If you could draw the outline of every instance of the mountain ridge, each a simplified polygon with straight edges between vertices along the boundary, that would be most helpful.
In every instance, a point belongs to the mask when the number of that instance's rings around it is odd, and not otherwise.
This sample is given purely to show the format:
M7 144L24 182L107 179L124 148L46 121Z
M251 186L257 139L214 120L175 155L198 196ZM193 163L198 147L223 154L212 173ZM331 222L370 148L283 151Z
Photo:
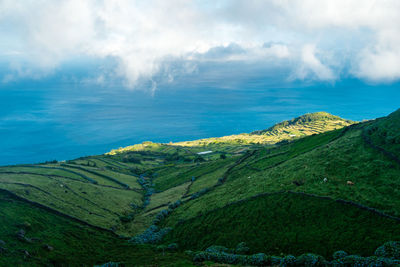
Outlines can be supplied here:
M308 113L295 118L278 123L266 129L241 134L207 138L190 141L172 142L168 145L185 146L197 146L224 145L241 144L245 145L258 144L274 144L284 140L291 140L309 135L322 133L323 132L341 128L347 126L357 123L357 122L341 118L326 112L317 112L313 113ZM125 152L132 150L141 150L145 146L156 144L149 141L146 141L141 144L118 148L106 153L112 155L116 153Z

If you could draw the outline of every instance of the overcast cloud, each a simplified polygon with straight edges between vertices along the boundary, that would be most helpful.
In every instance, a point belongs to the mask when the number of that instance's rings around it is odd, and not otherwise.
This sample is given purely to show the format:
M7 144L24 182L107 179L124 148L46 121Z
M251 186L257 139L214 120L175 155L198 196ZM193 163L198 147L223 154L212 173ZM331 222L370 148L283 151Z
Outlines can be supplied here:
M268 1L246 0L217 1L151 0L144 1L112 0L42 0L30 1L0 0L0 61L7 64L7 69L3 74L3 82L24 77L38 78L57 71L63 63L86 58L113 58L118 64L113 74L123 79L132 89L139 80L150 80L161 71L168 72L168 79L172 80L175 72L192 72L197 61L245 61L269 64L273 62L285 60L290 62L294 79L314 79L324 81L334 81L344 75L376 82L391 82L400 79L400 1L394 0L272 0ZM170 61L181 61L186 63L172 66L167 66ZM104 73L99 73L99 80L103 77Z

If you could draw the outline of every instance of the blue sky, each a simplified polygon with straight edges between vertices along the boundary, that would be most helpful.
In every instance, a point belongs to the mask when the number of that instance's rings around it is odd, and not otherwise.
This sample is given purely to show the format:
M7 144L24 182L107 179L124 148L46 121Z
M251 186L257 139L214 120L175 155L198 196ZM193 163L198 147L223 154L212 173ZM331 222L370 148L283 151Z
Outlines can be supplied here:
M285 64L290 70L284 80L317 81L333 83L338 80L351 77L370 83L394 83L400 78L400 7L399 1L318 0L272 0L268 1L246 0L217 1L153 0L149 1L61 0L20 1L2 0L0 4L0 32L2 39L0 44L1 82L8 83L23 79L42 79L75 65L91 64L95 62L96 68L88 77L79 77L85 81L101 84L111 80L120 80L126 88L135 90L145 84L150 84L149 91L155 91L159 82L172 82L176 76L195 74L199 64L243 63L271 66Z

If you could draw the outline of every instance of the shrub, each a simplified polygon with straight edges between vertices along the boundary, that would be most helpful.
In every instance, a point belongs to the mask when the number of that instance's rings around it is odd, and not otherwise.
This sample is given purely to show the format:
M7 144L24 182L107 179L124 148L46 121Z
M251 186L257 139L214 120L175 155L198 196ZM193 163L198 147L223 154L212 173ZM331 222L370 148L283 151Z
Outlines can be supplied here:
M185 250L184 253L185 255L192 256L192 258L195 254L196 253L191 250Z
M307 254L303 254L297 258L297 262L296 260L297 265L304 266L324 266L326 263L325 259L322 256L310 253L305 253Z
M225 247L223 246L213 245L211 246L206 249L205 248L205 252L212 253L232 253L233 251L234 250Z
M154 244L160 241L171 229L172 228L167 228L159 229L156 225L152 225L147 229L143 232L143 233L133 237L129 240L130 243L137 244Z
M105 263L101 265L95 265L95 267L115 267L122 266L118 263L114 262L108 262L106 263Z
M131 215L121 216L119 218L122 223L124 223L130 222L134 219L134 215L133 214L129 214Z
M154 218L153 224L157 224L159 223L170 214L171 210L167 209L163 209L165 210L162 210L157 214L155 220Z
M251 265L260 266L267 266L271 264L271 257L266 255L263 253L257 253L259 254L254 254L247 257L247 264Z
M350 255L338 260L340 261L339 262L344 265L338 265L341 266L367 266L366 263L367 263L367 259L363 257L356 255Z
M282 259L280 263L280 266L286 267L287 266L296 266L296 260L297 260L295 256L291 255L288 255L283 258Z
M177 200L176 202L172 203L167 207L172 210L178 207L182 204L181 200Z
M250 250L249 246L248 248L245 242L242 242L238 244L235 250L235 253L238 254L248 254Z
M272 255L270 261L271 265L279 265L282 259L281 257L273 256Z
M178 248L178 244L176 243L172 243L167 246L167 250L172 251L176 251Z
M193 194L190 198L190 199L194 199L199 197L203 195L209 191L209 190L208 188L204 188L199 191Z
M349 254L344 251L340 250L341 251L337 251L333 253L333 259L335 260L343 258L347 256Z
M381 246L376 249L375 254L375 255L379 257L383 257L395 259L400 259L400 242L398 241L391 241L385 243Z
M208 257L209 253L204 252L200 251L202 252L197 252L194 254L193 261L196 262L202 262L208 260L209 260Z

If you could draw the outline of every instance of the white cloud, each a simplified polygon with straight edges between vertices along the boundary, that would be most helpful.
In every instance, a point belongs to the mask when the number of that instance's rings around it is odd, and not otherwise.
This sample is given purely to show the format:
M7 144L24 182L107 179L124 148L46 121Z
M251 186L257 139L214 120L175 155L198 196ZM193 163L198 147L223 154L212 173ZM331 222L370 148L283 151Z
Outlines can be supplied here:
M400 80L400 2L395 0L376 1L372 0L271 0L267 1L255 0L208 1L173 0L168 1L158 0L141 1L117 0L52 0L27 1L0 0L0 33L6 41L0 44L3 59L11 63L9 68L15 72L4 75L6 80L23 75L39 77L58 68L63 62L84 57L104 58L113 57L118 63L115 74L125 79L131 88L140 80L150 81L159 71L168 71L166 79L172 81L175 72L183 72L191 70L177 70L167 64L172 60L188 61L192 70L196 60L225 61L242 60L266 62L273 60L292 59L300 68L294 70L300 78L311 78L323 80L330 80L340 77L338 64L348 61L353 66L352 75L371 80ZM362 36L367 31L373 38L350 38ZM332 50L336 50L334 58L330 54ZM182 69L187 64L178 64ZM339 63L337 57L343 58Z
M305 78L314 76L320 80L333 80L335 77L331 69L323 64L321 62L317 57L316 54L317 53L315 45L311 44L307 44L302 48L301 59L302 60L301 65L297 72L297 78L305 79Z

